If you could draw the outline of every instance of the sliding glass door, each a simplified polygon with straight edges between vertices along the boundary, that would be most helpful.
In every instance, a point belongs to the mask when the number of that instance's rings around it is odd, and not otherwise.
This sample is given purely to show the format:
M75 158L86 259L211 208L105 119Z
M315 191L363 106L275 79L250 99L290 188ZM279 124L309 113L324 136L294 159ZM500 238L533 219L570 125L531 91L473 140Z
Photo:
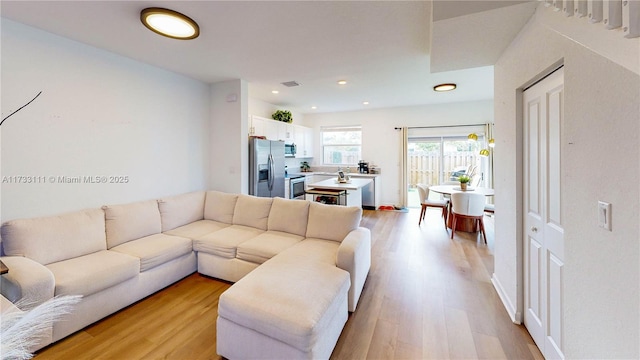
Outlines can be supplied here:
M416 184L434 185L457 181L458 176L466 174L472 177L472 186L482 186L488 171L488 162L486 157L479 155L479 150L485 147L485 136L479 133L477 141L469 141L466 135L421 136L409 133L407 145L406 163L407 169L408 190L407 199L409 207L420 207ZM439 194L429 194L433 198L437 198Z

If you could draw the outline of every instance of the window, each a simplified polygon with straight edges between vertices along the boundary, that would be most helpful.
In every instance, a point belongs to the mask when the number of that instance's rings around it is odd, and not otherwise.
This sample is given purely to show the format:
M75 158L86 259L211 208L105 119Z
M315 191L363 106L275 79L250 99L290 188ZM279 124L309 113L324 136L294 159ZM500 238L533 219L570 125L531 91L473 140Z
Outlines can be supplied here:
M323 153L323 165L356 165L361 158L362 131L360 126L346 126L344 127L325 127L321 128L321 134Z

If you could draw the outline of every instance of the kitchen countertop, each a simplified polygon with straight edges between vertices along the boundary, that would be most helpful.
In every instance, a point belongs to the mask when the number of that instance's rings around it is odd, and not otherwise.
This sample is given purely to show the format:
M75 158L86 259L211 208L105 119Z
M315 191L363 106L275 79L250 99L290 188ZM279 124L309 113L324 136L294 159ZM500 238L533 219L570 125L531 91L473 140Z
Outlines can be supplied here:
M304 176L313 175L327 175L336 176L337 179L338 172L290 172L289 175L300 175ZM345 173L345 175L349 175L352 177L357 177L374 178L380 175L381 174L365 174L357 173L351 172L353 173Z
M352 178L349 183L338 183L336 179L329 179L318 182L312 184L308 184L309 188L326 189L349 190L356 190L366 186L373 181L370 179L362 179Z

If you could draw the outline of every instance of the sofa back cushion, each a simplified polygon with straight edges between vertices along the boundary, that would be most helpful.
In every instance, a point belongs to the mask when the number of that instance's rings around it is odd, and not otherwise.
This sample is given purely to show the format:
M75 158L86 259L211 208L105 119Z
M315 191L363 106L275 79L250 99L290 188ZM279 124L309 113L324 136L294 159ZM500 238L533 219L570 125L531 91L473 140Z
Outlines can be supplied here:
M258 197L246 195L239 195L236 205L233 218L233 224L247 226L263 230L267 230L267 223L273 199L271 198Z
M328 205L312 202L309 208L309 217L306 234L306 238L317 238L342 242L349 232L358 228L361 220L362 210L360 207Z
M11 256L21 256L29 258L44 265L85 255L106 249L105 228L105 219L103 211L99 209L89 209L81 211L49 217L13 220L5 223L0 230L5 254Z
M268 230L275 231L280 231L298 235L305 236L307 227L307 223L309 212L309 201L294 200L279 198L274 198L268 218Z
M238 195L236 194L232 194L216 191L208 191L206 194L204 214L204 218L207 220L211 220L229 224L233 224L233 217Z
M158 205L160 213L162 226L162 231L168 231L187 224L204 219L205 191L198 191L165 198L158 200Z
M118 205L108 205L102 207L105 213L107 246L108 249L126 242L161 232L161 219L157 201L154 200Z

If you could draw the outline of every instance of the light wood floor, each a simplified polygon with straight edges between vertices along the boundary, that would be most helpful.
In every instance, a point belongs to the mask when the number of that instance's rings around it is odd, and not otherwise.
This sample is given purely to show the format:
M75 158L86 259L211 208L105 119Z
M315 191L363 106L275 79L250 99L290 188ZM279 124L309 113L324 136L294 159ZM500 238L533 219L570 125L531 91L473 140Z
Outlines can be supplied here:
M512 324L489 280L493 270L493 228L491 219L485 218L489 245L472 234L460 232L451 241L437 210L427 210L426 224L417 225L419 209L407 213L384 211L364 211L363 225L373 231L372 267L356 312L351 314L331 359L543 359L524 327ZM217 359L215 322L218 296L232 284L195 274L37 353L36 359Z

